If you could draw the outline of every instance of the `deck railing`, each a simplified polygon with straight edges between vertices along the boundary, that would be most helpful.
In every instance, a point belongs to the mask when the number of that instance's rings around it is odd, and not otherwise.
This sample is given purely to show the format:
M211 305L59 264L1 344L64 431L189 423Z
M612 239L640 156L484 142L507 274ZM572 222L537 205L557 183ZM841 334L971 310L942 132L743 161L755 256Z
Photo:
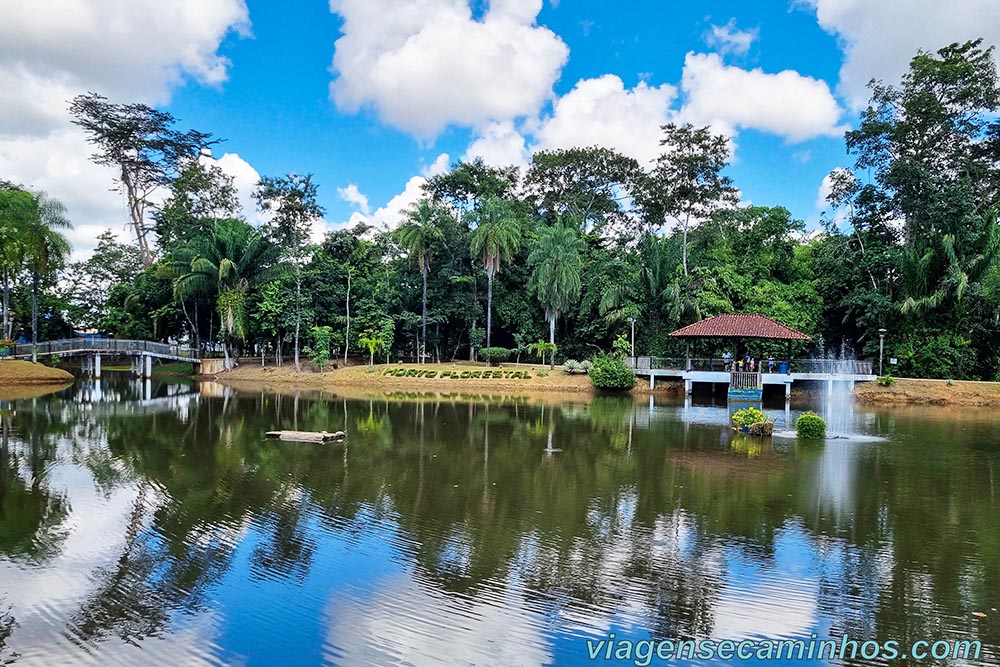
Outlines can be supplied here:
M727 367L723 360L718 358L670 358L647 356L639 356L625 359L629 366L639 371L648 370L684 370L726 372L733 369ZM791 363L790 373L819 373L845 375L873 375L873 362L852 360L808 359L794 359ZM757 359L755 370L764 373L769 372L766 359ZM778 372L785 360L775 359L774 372Z
M197 360L201 358L198 350L189 347L141 340L135 340L100 338L80 338L41 342L36 345L28 344L19 344L12 346L8 356L19 357L31 357L34 351L38 356L63 355L90 352L131 355L146 353L162 357Z
M732 372L730 375L730 389L762 389L763 383L762 374L759 372L753 372L746 371L742 372Z

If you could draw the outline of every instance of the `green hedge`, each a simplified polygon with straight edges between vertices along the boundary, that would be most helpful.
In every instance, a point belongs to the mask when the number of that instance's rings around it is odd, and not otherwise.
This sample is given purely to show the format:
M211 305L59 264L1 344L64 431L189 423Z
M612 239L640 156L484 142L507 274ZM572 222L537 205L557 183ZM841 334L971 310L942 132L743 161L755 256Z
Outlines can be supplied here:
M509 349L501 347L488 347L479 349L479 358L486 359L492 362L503 362L509 360L512 355L512 351Z
M799 437L814 439L825 439L827 426L825 421L822 417L811 412L806 412L799 416L796 422L796 432Z
M591 363L589 374L593 384L598 389L619 391L633 389L635 382L635 375L632 369L626 365L624 361L613 355L604 354L594 358Z

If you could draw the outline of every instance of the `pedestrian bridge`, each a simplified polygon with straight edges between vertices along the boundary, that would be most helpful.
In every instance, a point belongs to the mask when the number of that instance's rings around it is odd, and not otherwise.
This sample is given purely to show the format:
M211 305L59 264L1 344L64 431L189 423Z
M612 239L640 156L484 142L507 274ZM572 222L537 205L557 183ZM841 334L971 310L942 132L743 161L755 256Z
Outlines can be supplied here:
M86 358L85 366L96 378L101 376L101 356L134 357L134 371L143 377L150 377L153 358L170 361L190 362L196 365L196 371L200 370L202 360L199 350L191 347L140 340L86 337L68 339L40 342L36 344L15 344L8 349L7 358L24 359L42 358L55 356L60 358L82 356Z
M774 365L775 372L769 372L766 359L763 368L757 367L752 373L748 370L729 372L723 359L689 359L640 356L627 359L637 376L648 377L650 389L654 389L657 378L683 379L686 393L690 394L694 383L722 384L732 387L748 387L752 384L761 388L767 385L783 385L786 397L790 396L793 382L850 383L876 381L872 362L848 360L812 359L797 359L790 362L783 361Z

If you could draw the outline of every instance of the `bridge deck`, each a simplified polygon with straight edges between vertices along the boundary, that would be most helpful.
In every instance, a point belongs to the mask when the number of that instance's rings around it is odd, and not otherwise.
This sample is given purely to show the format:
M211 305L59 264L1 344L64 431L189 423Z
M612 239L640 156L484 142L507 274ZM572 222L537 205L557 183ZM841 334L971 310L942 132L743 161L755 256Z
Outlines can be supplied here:
M40 342L36 345L26 344L14 345L9 351L8 358L30 358L34 355L41 356L72 356L94 354L102 354L126 356L142 356L147 355L167 360L197 362L201 360L200 352L196 348L139 340L88 338L77 338L52 341Z

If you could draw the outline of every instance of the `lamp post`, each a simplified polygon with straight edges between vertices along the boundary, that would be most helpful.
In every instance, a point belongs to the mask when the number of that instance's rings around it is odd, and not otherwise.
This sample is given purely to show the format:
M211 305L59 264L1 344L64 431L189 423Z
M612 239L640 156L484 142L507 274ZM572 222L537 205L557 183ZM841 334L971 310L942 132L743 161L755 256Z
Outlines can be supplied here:
M635 354L635 317L629 317L628 320L630 324L631 330L631 355L634 359L636 355Z
M879 370L880 377L883 373L884 346L884 341L885 335L887 331L885 328L880 328L878 331L880 339L880 347Z

